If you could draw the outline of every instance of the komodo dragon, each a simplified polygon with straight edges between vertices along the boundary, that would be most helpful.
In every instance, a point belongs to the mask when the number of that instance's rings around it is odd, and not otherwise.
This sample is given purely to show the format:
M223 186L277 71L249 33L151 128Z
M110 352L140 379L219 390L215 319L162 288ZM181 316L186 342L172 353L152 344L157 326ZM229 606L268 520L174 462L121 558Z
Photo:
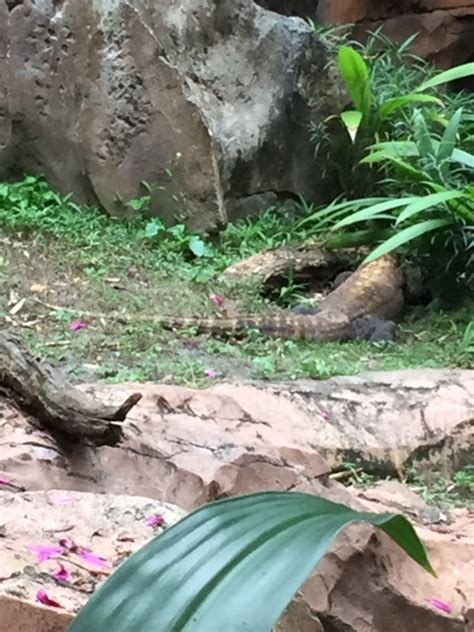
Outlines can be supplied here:
M289 312L283 312L279 314L259 315L246 315L231 317L161 317L157 320L163 327L168 329L196 327L199 332L215 334L236 335L244 333L248 329L256 329L268 336L285 339L310 339L324 341L329 341L349 339L353 337L353 326L349 318L343 314L328 311L314 314L300 314Z
M346 315L333 311L328 310L311 314L302 314L287 312L269 315L246 315L231 317L161 317L157 320L164 328L169 329L195 327L199 332L230 336L242 334L247 330L253 328L270 337L285 339L301 339L323 341L331 341L357 339L375 342L382 341L394 341L398 326L392 321L386 321L376 316L368 315L358 317L352 320Z
M321 302L320 309L284 311L274 314L237 315L230 317L201 317L161 316L153 317L153 321L168 329L194 327L201 332L220 335L235 336L253 328L270 337L286 339L302 339L322 341L331 341L356 339L374 342L394 340L398 328L394 321L403 306L402 277L396 258L387 256L361 267L331 293ZM122 314L110 314L109 317L114 317L121 322L128 322L135 319ZM93 317L102 317L102 315L83 311L83 314Z
M396 256L387 255L362 266L325 298L321 303L320 310L315 310L311 313L297 313L289 311L266 315L238 315L234 317L161 317L157 320L163 327L169 329L195 327L201 332L230 335L240 334L251 328L257 329L267 336L288 339L309 339L323 341L329 341L355 339L365 339L373 342L394 340L397 329L395 322L403 306L403 278Z

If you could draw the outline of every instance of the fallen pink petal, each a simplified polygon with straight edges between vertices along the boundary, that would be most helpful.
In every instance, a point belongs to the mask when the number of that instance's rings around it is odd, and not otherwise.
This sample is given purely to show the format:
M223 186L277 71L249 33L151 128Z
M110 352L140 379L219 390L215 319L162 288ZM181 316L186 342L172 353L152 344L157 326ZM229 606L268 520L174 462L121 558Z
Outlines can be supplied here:
M61 581L69 581L71 577L71 573L62 565L60 565L60 566L52 575L54 579Z
M42 590L38 590L36 594L36 596L37 600L45 605L53 607L60 608L62 607L61 604L47 595L46 591Z
M225 300L224 296L217 294L212 293L209 297L212 302L218 307L222 307L225 301Z
M96 566L100 568L109 568L110 566L108 562L103 558L86 549L82 549L80 553L80 557L85 561L92 565Z
M447 603L439 599L435 598L431 598L427 600L432 606L444 612L449 614L452 613L452 607Z
M11 481L9 479L0 477L0 485L8 486L11 485Z
M165 521L165 519L163 515L159 514L155 514L147 519L146 521L146 525L151 527L155 527L164 525Z
M217 376L217 371L214 369L207 369L203 372L210 378L216 378Z
M85 321L81 320L73 320L70 325L71 330L74 332L84 329L88 327L88 325Z
M54 546L31 545L27 547L29 550L37 555L38 564L60 556L64 553L64 549L62 547Z

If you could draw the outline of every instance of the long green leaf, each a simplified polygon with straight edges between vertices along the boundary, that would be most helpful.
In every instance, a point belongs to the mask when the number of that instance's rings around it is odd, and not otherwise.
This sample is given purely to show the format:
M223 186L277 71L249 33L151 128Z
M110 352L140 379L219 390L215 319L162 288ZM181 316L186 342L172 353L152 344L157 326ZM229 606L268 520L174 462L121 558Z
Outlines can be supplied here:
M359 162L369 164L381 162L387 159L406 157L415 157L419 156L419 151L417 145L412 141L386 141L373 144L369 147L370 153ZM474 168L474 155L458 148L454 148L451 155L451 160L470 168ZM433 147L437 152L439 147L439 141L433 140Z
M286 492L268 492L223 500L200 508L167 530L129 558L95 593L70 626L69 632L240 632L244 630L255 632L269 632L302 583L310 576L315 566L327 552L339 532L355 521L365 521L380 528L396 542L422 567L434 574L423 546L410 523L401 515L363 513L309 494Z
M434 145L425 119L419 110L415 110L413 114L413 129L415 140L419 150L420 156L425 159L429 157L435 157L435 152Z
M448 219L434 219L424 221L409 227L399 232L376 248L372 252L364 261L364 263L368 263L382 256L394 251L403 245L427 233L452 224L452 220Z
M465 197L464 193L460 191L445 191L422 196L417 200L407 205L400 214L397 219L396 224L397 225L403 222L419 213L454 199Z
M409 162L403 159L391 150L378 150L380 151L375 151L370 154L364 159L360 161L367 164L373 164L390 161L401 171L407 174L412 179L420 181L424 180L426 176L423 172L415 167ZM418 155L418 151L414 143L416 153L415 156ZM407 150L406 155L410 156Z
M369 70L362 56L353 48L349 46L341 46L338 51L338 55L339 69L343 77L356 109L361 112L364 119L369 115L372 101Z
M463 112L463 108L459 108L453 115L444 131L441 141L438 146L437 149L436 157L439 162L448 160L452 155L456 144L458 131Z
M378 219L378 216L382 214L386 211L402 207L420 198L417 197L409 197L395 200L391 199L369 206L369 207L356 212L346 217L334 226L332 230L337 230L345 226L348 226L363 221Z
M440 73L434 77L422 83L416 90L418 92L447 83L463 78L474 75L474 62L470 62L465 64L457 66L453 68Z
M443 103L439 98L429 95L412 93L404 96L396 97L389 99L381 105L378 111L378 115L382 120L384 119L398 109L405 107L407 105L415 103L434 103L443 107Z
M358 209L359 207L384 201L385 198L364 198L362 199L345 201L337 203L331 203L327 206L319 209L314 213L311 214L300 221L296 226L298 230L309 224L319 223L327 219L333 220L335 218L346 212L346 209Z
M467 167L474 169L474 155L462 150L456 148L453 150L452 159L455 161Z
M369 164L380 162L386 159L393 157L399 158L419 156L418 146L412 141L385 141L383 142L375 143L369 147L370 153L359 162Z

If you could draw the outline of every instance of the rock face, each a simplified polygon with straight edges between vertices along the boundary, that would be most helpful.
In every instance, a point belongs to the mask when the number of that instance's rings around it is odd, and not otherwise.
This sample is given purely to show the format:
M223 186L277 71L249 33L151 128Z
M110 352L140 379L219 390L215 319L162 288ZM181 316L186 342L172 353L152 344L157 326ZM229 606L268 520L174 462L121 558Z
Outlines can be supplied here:
M164 528L147 526L147 520L158 515L163 518L165 526L170 526L186 514L181 509L145 498L82 493L65 493L58 490L22 494L0 493L0 510L2 529L0 544L0 605L1 629L10 632L61 632L66 630L74 613L78 611L100 582L113 572L123 559L143 546ZM34 548L39 546L62 548L62 555L39 563ZM59 608L46 608L38 601L37 592L42 590L59 604ZM104 559L103 563L90 562L81 555L83 548ZM62 565L70 576L56 582L53 576Z
M403 476L406 468L420 464L449 474L471 461L473 448L474 371L419 370L369 374L318 381L239 385L221 384L204 391L169 385L139 385L144 397L129 414L124 425L125 441L116 447L61 446L47 433L32 427L22 415L0 399L0 434L2 441L0 472L27 489L69 489L84 491L135 494L174 503L188 510L215 498L265 489L297 489L325 495L325 479L331 470L340 468L344 462L358 460L370 472ZM137 384L120 386L102 385L91 386L86 390L105 403L120 402L137 389ZM347 500L341 489L340 501Z
M474 0L401 0L397 2L382 2L378 0L318 0L317 15L320 20L342 24L353 23L357 25L355 34L363 38L366 31L373 31L382 25L384 34L401 43L416 32L415 49L416 53L435 63L438 67L447 68L473 60L473 51L472 40L474 36Z
M354 35L365 40L367 31L374 31L383 24L385 34L397 41L402 42L415 33L419 34L414 45L416 53L426 58L442 68L447 68L473 60L473 52L472 39L474 35L474 0L400 0L391 2L378 0L258 0L258 4L282 14L311 18L317 22L341 24L356 24ZM464 86L472 90L472 82Z
M116 2L29 0L14 2L0 0L0 178L25 172L44 172L54 187L83 201L98 202L111 214L127 214L125 201L145 195L142 181L152 186L152 212L169 220L177 215L192 227L209 228L245 213L245 201L252 198L252 208L258 208L259 195L265 205L280 194L299 193L321 200L322 192L308 131L308 122L338 111L343 99L326 51L302 20L266 11L249 0L227 0L217 3L212 0L167 0L156 5L145 0L120 0Z
M163 503L169 502L189 510L215 498L264 490L305 490L361 509L402 512L414 520L440 578L436 580L420 569L382 535L356 524L339 537L330 555L325 558L280 622L278 632L361 632L410 632L414 626L432 632L459 632L467 630L463 618L472 600L474 568L473 514L467 510L440 513L397 482L387 482L365 491L345 488L328 475L344 461L360 457L369 470L390 473L424 460L432 469L448 471L472 461L474 393L474 371L428 371L366 375L315 382L262 385L218 385L204 391L172 386L136 385L84 387L106 402L122 401L127 394L141 389L144 397L130 413L125 424L123 442L114 447L60 443L0 398L0 621L9 623L8 632L65 631L71 618L89 594L84 588L94 589L93 575L73 568L75 585L57 583L51 576L57 560L38 570L28 544L55 545L63 535L115 564L145 543L152 534L145 522L148 515L163 513L170 524L183 513ZM34 601L38 589L45 589L49 597L61 603L62 609L48 609ZM445 614L433 605L432 599L448 602L452 612Z

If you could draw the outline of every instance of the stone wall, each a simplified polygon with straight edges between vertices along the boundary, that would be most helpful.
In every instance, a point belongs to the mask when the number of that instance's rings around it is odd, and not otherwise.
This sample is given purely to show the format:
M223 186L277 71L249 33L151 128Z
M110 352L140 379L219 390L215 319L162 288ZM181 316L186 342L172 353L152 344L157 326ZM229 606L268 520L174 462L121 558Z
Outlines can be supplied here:
M342 109L343 93L325 46L314 37L305 22L266 11L249 0L162 0L153 3L148 0L0 0L0 179L30 173L44 172L53 187L64 193L73 193L76 200L98 204L115 216L127 213L126 201L144 194L143 181L153 186L152 211L167 220L177 218L194 228L209 229L252 211L266 208L279 197L301 194L321 202L332 195L322 180L309 135L308 124Z

